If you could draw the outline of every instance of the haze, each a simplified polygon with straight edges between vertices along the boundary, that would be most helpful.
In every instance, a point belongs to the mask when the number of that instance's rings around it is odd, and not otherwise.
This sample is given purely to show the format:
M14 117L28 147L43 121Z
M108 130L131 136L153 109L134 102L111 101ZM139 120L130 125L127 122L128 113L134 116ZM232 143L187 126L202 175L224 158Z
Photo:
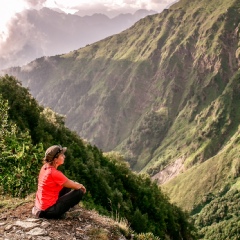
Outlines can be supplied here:
M49 52L47 48L47 44L49 41L48 37L45 32L39 31L32 22L29 22L29 10L39 10L46 7L55 11L72 15L77 13L78 16L84 16L88 15L91 16L95 13L102 13L110 18L114 18L120 14L127 13L133 14L140 9L152 10L156 12L160 12L165 8L167 8L178 0L139 0L135 1L131 0L117 0L113 1L107 0L47 0L10 0L6 1L0 1L0 57L0 70L6 67L15 66L27 63L30 59L44 55L55 54L55 52ZM56 52L56 54L70 50L63 48L62 52L60 51ZM74 50L75 45L71 50ZM32 55L28 57L29 53ZM81 45L76 47L82 47Z

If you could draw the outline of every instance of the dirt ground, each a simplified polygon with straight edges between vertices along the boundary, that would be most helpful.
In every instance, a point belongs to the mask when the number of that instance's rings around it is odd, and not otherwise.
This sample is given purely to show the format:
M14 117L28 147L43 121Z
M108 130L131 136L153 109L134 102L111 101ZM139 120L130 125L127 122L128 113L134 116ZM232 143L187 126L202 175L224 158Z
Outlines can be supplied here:
M122 240L126 239L122 233L126 226L121 226L120 222L116 222L110 218L100 215L96 212L87 210L79 206L76 210L67 213L67 215L64 219L54 220L47 220L48 226L46 229L48 238L36 238L32 237L27 239L86 239L90 240L92 239L105 240L109 239L116 240ZM2 200L2 202L0 198L0 236L5 234L8 238L15 235L18 232L24 232L18 227L12 227L16 221L25 221L33 218L31 211L34 201L30 199L23 201L19 201L18 199ZM0 238L1 239L8 239L6 238Z

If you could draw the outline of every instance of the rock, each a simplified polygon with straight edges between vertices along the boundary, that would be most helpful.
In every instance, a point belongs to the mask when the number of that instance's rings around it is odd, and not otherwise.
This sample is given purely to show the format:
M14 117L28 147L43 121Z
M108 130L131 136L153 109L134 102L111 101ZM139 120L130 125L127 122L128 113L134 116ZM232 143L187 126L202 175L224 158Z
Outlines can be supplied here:
M46 236L48 234L46 230L38 227L32 229L28 232L26 232L26 234L34 236Z
M86 228L83 230L87 230L91 228L91 224L88 225L84 227Z
M8 224L5 228L5 231L9 231L13 226L11 223L9 226Z
M29 222L41 222L42 220L38 218L28 218L24 221Z
M41 223L40 227L45 229L49 227L51 224L49 222L45 221Z
M53 239L47 236L43 236L45 237L37 237L37 239L35 240L51 240Z
M53 240L57 239L66 240L75 240L106 239L126 240L126 239L115 225L112 219L107 218L99 215L95 212L90 211L83 209L74 210L68 214L72 216L64 219L42 219L32 218L31 210L33 205L30 203L25 205L21 205L15 209L11 210L7 209L4 213L0 214L0 240ZM79 218L79 213L81 214Z
M25 229L31 229L38 226L40 225L38 223L34 223L27 221L16 221L14 225L19 226Z

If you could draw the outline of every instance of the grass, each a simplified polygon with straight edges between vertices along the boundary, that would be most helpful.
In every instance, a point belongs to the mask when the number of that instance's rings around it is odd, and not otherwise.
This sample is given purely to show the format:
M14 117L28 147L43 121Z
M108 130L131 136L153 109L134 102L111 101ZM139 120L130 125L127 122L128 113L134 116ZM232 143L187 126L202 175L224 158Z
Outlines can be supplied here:
M235 180L236 176L232 169L236 167L232 161L233 155L238 155L240 148L239 146L231 146L231 152L228 148L224 149L217 155L203 163L197 166L192 167L191 169L183 173L163 186L163 189L169 193L171 200L181 207L187 210L191 210L192 206L199 204L203 200L204 196L208 193L216 194L228 184L232 185L236 181L234 185L235 187L239 187L239 179L238 181Z
M103 240L107 240L109 239L108 234L108 233L105 229L99 228L91 228L91 229L88 233L89 240L96 240L94 239Z
M8 209L14 209L21 205L29 202L33 202L35 198L35 194L31 194L29 195L25 198L12 198L11 196L7 195L3 194L5 195L0 195L0 213L6 211Z
M238 179L235 184L232 185L231 189L236 189L240 190L240 179Z
M115 219L116 223L116 224L119 228L120 232L125 236L129 236L131 234L132 230L131 230L129 222L128 223L127 219L123 218L117 218L119 219Z

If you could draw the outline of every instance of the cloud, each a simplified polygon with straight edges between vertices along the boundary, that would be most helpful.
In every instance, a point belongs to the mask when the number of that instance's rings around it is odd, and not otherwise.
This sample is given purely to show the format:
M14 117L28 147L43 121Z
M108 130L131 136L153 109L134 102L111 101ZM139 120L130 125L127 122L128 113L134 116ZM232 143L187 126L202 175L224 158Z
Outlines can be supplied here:
M42 31L37 30L33 24L30 24L28 17L28 13L30 9L40 10L43 7L47 7L51 5L52 9L57 7L67 12L74 11L79 11L78 15L83 16L88 15L92 15L95 13L102 13L111 18L123 13L133 13L142 8L149 9L147 10L162 11L167 5L178 0L121 0L116 1L104 0L91 0L93 1L85 0L8 0L8 4L4 8L0 8L1 21L3 22L4 17L6 18L5 23L8 19L8 23L2 30L0 24L0 68L5 68L11 66L23 65L21 63L25 62L26 63L35 58L46 55L49 49L46 37ZM11 14L11 18L8 16L7 13ZM14 9L13 6L13 2L15 2Z
M9 67L9 62L13 66L18 66L25 62L26 63L30 61L34 57L37 55L40 56L44 55L44 52L42 48L44 44L44 37L40 33L35 30L35 28L28 20L27 10L16 14L14 18L8 23L8 35L4 41L0 39L0 58L1 68ZM41 42L41 45L36 43Z
M113 17L121 13L133 13L140 9L155 10L153 11L161 12L164 8L176 0L125 0L119 1L101 0L96 0L94 1L90 1L79 4L73 5L71 7L79 11L78 14L82 16L87 15L91 15L97 12L99 13L103 13L109 16L109 17Z
M36 9L38 10L42 8L47 1L48 0L24 0L29 7L30 8Z

